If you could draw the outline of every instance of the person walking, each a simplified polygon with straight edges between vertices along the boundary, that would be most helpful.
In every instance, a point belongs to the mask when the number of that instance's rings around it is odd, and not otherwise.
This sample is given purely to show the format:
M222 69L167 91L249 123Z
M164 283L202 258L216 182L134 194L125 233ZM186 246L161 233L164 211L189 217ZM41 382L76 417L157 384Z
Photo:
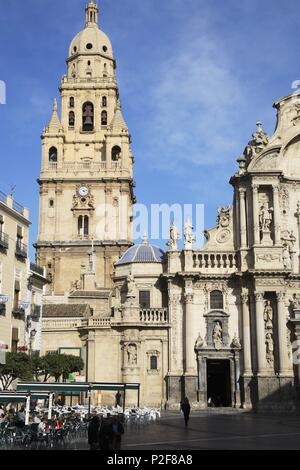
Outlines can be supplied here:
M115 415L112 420L112 444L113 450L120 450L121 448L121 444L122 436L124 433L124 429L123 425L119 416Z
M88 442L90 446L90 450L97 450L99 444L98 440L99 426L100 425L99 418L96 414L91 420L88 427Z
M188 425L189 417L191 408L190 405L189 401L187 397L185 397L180 403L182 413L183 412L185 423L185 427L189 426Z

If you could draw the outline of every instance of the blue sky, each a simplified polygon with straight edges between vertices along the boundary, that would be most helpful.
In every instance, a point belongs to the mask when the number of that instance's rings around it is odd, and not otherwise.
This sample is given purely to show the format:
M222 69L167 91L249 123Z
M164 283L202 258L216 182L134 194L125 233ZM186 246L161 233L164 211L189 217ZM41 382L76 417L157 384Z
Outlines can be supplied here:
M300 35L300 4L295 0L282 1L274 0L107 0L100 0L100 27L110 36L118 66L117 72L124 115L132 135L135 163L136 194L140 203L205 203L205 227L215 224L217 207L232 203L232 189L228 182L237 167L236 161L255 128L255 121L261 120L266 131L271 134L275 125L275 111L272 107L273 101L292 92L291 83L300 78L300 66L298 58ZM1 157L0 190L9 192L11 186L16 185L15 199L30 208L32 224L31 241L36 239L38 219L38 187L36 180L39 175L41 150L40 135L51 113L53 98L59 96L58 89L60 79L66 70L65 61L70 41L84 25L84 0L0 0L0 80L5 80L7 87L7 105L0 105L0 141Z

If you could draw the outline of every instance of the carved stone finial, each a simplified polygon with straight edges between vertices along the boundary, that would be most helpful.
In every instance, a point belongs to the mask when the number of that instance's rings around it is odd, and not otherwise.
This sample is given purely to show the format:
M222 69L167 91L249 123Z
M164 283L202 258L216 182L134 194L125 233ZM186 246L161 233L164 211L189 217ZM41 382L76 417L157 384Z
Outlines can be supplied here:
M58 111L58 105L57 100L55 97L53 104L53 111L56 112Z

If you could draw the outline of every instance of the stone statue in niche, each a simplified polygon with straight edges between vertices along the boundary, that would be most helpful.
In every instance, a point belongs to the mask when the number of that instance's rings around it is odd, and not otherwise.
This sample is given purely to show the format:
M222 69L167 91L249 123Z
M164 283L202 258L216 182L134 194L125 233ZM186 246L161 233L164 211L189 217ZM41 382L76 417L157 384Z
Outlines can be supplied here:
M180 236L177 228L173 222L170 228L170 239L168 243L167 244L172 252L172 250L177 250L178 248L177 243L180 238Z
M230 222L230 210L231 210L230 206L226 207L220 208L218 210L218 215L217 222L218 228L220 227L224 228L229 226Z
M193 227L190 219L188 218L185 225L184 232L185 245L185 249L192 249L193 243L197 242L193 232Z
M270 330L266 334L266 341L265 339L266 347L266 356L267 362L271 368L274 364L274 351L273 336Z
M273 310L271 306L271 302L269 301L267 301L265 306L264 313L264 319L266 328L268 328L272 329L273 327Z
M72 282L71 287L72 291L77 291L81 289L82 288L82 284L80 280L76 280Z
M137 364L137 349L136 345L132 344L129 344L127 347L126 351L127 353L127 359L128 365L132 366L136 366Z
M274 363L274 353L273 332L273 311L270 300L269 302L268 300L265 305L264 313L265 333L266 355L267 363L272 367Z
M264 202L260 209L259 216L259 218L260 228L262 232L270 232L270 228L272 221L272 216L273 208L269 208L269 206L268 202Z
M213 343L216 350L222 349L221 348L223 343L222 342L222 334L223 332L221 323L218 321L217 321L214 327L213 332Z

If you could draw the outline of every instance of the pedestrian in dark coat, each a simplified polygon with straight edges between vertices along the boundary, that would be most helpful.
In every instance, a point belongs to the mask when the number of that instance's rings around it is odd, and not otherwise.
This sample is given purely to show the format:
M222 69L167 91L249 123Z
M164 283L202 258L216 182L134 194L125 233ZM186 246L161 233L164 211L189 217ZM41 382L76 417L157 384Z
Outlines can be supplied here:
M187 397L185 397L181 402L180 404L182 412L183 412L185 423L186 428L188 425L189 417L191 408L190 405L189 401Z
M110 416L108 414L107 418L104 418L101 422L101 423L98 436L100 449L106 451L113 450L113 438L112 421Z
M94 416L91 420L88 427L88 441L91 450L97 450L99 441L98 443L99 424L100 426L99 418L98 416Z

